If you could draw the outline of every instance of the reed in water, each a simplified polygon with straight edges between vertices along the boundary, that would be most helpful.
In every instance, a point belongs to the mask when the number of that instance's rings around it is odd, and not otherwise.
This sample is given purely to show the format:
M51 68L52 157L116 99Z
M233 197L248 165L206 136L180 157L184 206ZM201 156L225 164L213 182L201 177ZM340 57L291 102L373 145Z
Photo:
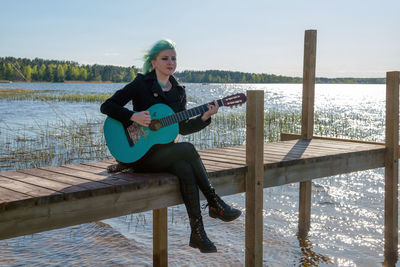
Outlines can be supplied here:
M111 157L106 146L102 131L103 120L94 121L87 119L77 122L72 120L66 121L61 120L57 123L38 125L14 129L5 124L0 122L0 171L30 168L53 165L76 163L86 161L110 159ZM191 141L198 149L218 148L245 144L246 136L246 114L242 112L226 112L217 114L210 126L199 132L191 135L181 137L182 141ZM336 115L320 113L315 116L315 135L334 137L342 137L365 140L367 136L377 136L371 134L371 123L358 117L350 117L346 119L340 119ZM280 141L280 132L295 133L301 133L301 114L265 110L264 134L265 142L273 142Z

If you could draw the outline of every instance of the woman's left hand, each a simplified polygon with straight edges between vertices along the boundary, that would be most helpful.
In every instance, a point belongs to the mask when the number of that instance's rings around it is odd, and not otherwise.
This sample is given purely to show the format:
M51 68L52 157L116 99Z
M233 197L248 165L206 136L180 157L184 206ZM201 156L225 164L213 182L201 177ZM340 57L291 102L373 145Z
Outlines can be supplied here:
M208 111L204 113L203 112L202 119L204 121L205 121L209 119L210 117L218 112L219 106L216 100L214 100L214 105L212 105L208 104Z

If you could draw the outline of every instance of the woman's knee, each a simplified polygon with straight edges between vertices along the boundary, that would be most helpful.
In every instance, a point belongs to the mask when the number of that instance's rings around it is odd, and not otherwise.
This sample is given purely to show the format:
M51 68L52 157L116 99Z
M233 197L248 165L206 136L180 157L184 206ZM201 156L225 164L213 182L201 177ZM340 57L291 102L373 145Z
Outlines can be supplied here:
M171 166L170 171L177 176L180 182L186 184L195 183L195 179L193 170L191 164L183 160L178 160L180 161L177 161Z

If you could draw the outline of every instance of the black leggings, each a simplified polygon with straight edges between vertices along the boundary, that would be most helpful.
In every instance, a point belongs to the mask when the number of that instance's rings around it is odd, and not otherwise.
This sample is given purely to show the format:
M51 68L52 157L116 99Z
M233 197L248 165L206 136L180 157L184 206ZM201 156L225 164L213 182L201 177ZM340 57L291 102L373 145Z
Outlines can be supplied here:
M180 143L173 143L153 146L145 156L145 157L133 164L133 166L137 172L160 172L167 171L177 176L179 180L181 194L190 218L201 217L199 197L199 188L207 198L214 191L208 179L208 176L198 153L192 143L185 142Z

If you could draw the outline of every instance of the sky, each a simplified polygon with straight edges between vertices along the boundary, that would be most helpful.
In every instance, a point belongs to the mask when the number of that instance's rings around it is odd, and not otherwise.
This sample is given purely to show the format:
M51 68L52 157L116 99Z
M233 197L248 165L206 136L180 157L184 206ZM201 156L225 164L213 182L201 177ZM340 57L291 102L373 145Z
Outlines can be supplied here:
M303 68L304 36L305 30L313 29L317 31L317 50L316 77L385 77L387 71L400 71L400 0L290 0L196 0L155 0L151 1L121 0L106 1L98 0L17 0L0 0L0 57L12 56L32 59L36 57L46 59L69 60L84 64L100 64L141 67L143 63L143 55L147 49L159 39L168 38L176 43L178 58L178 71L189 70L224 70L271 74L302 77Z

